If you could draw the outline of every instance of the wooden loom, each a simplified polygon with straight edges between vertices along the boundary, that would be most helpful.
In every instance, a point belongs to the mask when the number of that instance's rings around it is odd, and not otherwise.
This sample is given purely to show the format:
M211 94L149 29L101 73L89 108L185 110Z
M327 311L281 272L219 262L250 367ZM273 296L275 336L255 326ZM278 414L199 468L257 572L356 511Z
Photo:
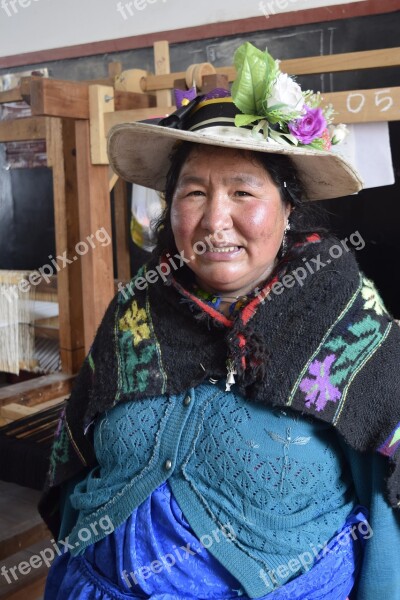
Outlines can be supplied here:
M64 81L31 77L22 79L19 88L0 93L0 103L25 100L30 104L33 116L17 120L0 122L0 142L46 139L48 165L53 171L56 253L72 255L76 244L103 227L111 234L110 190L114 189L118 280L130 280L128 244L128 220L125 184L110 172L106 150L106 135L114 124L168 114L174 110L171 101L171 88L191 86L194 78L198 87L204 91L217 86L224 87L235 78L235 68L230 66L215 69L207 64L188 67L186 72L170 73L168 42L159 42L154 45L155 75L136 69L123 72L119 63L109 65L109 79L92 82ZM89 348L100 320L114 293L112 246L98 247L58 273L57 286L59 309L59 338L62 372L0 389L0 416L9 423L18 417L34 416L38 407L51 409L69 394L73 378ZM324 102L333 104L337 113L335 121L349 123L399 120L400 86L388 89L354 90L324 95ZM281 69L293 75L301 75L395 66L400 65L400 48L281 61ZM21 549L47 535L40 529L19 535L18 544ZM9 427L2 433L29 436L25 420L19 431ZM32 420L32 428L37 435L37 427Z

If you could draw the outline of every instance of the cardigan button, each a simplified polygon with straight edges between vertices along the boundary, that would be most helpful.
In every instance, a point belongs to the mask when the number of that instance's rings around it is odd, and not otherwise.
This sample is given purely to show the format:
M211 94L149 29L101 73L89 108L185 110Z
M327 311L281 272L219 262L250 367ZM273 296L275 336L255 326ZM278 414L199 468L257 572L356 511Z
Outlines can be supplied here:
M184 406L189 406L189 405L191 402L191 397L192 396L188 395L184 398L184 401L183 402Z
M169 459L167 459L164 464L164 468L167 470L170 470L172 467L172 461Z

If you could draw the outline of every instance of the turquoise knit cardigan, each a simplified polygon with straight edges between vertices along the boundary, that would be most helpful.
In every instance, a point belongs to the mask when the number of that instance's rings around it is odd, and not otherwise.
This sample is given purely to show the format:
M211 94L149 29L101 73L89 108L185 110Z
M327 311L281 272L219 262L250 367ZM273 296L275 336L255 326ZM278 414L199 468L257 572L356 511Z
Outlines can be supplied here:
M250 597L259 597L309 568L318 553L342 525L356 502L350 479L342 468L344 458L335 431L327 424L300 417L290 410L285 413L249 402L239 395L212 384L204 384L182 395L157 397L118 405L103 415L96 426L94 436L96 454L99 465L76 488L71 498L71 504L79 513L79 518L68 539L74 554L81 554L87 546L104 537L106 533L94 524L108 522L117 527L167 478L178 504L198 537L211 542L209 550L241 583ZM219 531L218 543L212 543L215 531ZM294 570L287 567L295 564Z

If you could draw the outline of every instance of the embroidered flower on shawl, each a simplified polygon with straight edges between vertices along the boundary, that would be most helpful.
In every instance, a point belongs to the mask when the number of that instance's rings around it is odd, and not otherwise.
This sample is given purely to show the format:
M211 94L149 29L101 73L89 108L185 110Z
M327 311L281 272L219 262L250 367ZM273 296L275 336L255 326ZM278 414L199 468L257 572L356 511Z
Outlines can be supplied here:
M365 310L371 309L375 311L379 315L383 315L386 311L384 304L374 285L371 281L364 277L363 283L363 287L361 291L362 296L365 301L364 306Z
M309 409L314 404L317 412L323 411L328 401L336 402L341 396L340 390L331 383L330 376L330 369L336 357L333 353L325 358L322 362L316 360L309 366L309 374L314 376L314 379L308 378L303 379L300 385L300 390L306 393L306 405Z
M150 330L147 321L147 317L145 309L139 309L138 306L137 301L133 301L130 307L119 321L119 327L121 331L131 331L134 346L137 346L141 341L150 339Z

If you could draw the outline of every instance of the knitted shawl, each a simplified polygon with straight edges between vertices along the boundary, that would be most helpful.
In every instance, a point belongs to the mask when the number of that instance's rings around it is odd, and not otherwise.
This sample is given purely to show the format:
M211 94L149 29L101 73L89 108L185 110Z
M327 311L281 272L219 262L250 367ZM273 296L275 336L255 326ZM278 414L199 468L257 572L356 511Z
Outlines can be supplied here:
M92 441L93 423L98 416L118 403L166 394L182 393L206 380L227 379L227 359L238 390L251 402L290 408L304 415L330 423L351 447L359 451L376 451L388 457L387 480L387 498L391 506L400 508L400 329L387 312L373 284L360 273L354 255L334 238L305 243L292 257L278 280L271 281L232 318L226 317L189 292L188 279L193 273L179 262L179 255L163 263L154 258L140 270L129 286L113 299L98 330L94 342L78 376L56 435L45 492L40 505L41 512L52 531L58 530L55 506L58 486L83 469L96 464Z

